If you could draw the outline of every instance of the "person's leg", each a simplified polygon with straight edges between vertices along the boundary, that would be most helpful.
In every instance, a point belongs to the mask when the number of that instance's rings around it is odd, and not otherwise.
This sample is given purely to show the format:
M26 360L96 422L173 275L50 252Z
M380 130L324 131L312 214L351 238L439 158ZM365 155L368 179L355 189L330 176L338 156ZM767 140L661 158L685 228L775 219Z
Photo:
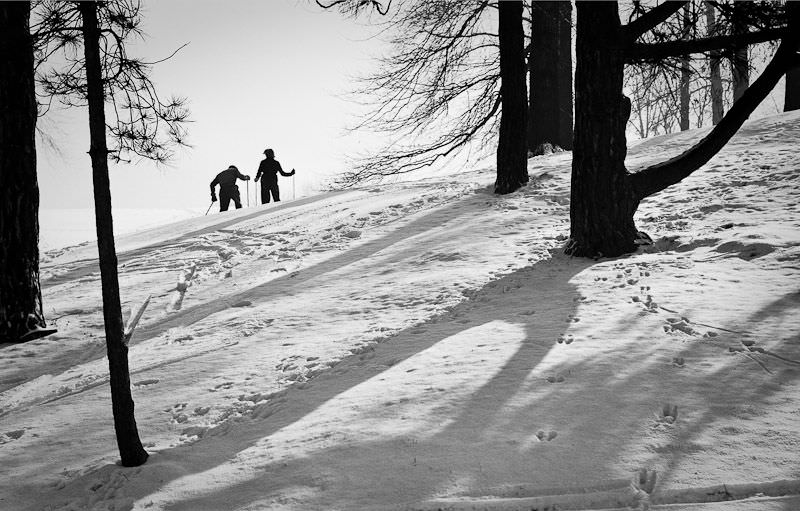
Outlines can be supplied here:
M270 199L269 192L269 190L264 179L261 182L261 203L264 204L269 203Z
M279 187L277 182L273 184L272 191L273 198L275 202L280 202Z
M229 205L231 197L227 189L220 189L219 199L220 205L220 212L224 212L228 210Z
M238 186L234 188L232 195L236 209L241 209L242 207Z

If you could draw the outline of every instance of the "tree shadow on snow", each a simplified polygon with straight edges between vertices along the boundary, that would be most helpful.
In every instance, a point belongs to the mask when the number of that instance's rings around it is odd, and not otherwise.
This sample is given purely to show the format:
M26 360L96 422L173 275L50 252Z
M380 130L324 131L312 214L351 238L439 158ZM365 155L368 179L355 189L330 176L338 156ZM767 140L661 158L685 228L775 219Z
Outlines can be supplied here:
M555 489L606 488L610 481L624 485L638 468L659 469L660 481L671 481L679 487L768 482L771 474L751 470L708 472L707 454L737 463L736 442L757 442L767 434L757 421L765 406L800 375L796 368L773 359L770 374L745 357L726 350L737 335L683 338L649 347L602 346L603 340L576 340L569 345L558 341L568 329L570 316L580 312L571 278L591 264L559 256L505 276L444 316L405 331L378 347L370 357L353 356L303 389L290 389L279 403L263 405L266 418L234 431L242 442L229 453L255 457L258 468L237 481L207 484L228 471L219 458L179 483L176 488L198 490L196 496L168 504L170 510L269 505L297 497L312 508L349 508L376 509L383 505L411 505L442 495L539 496ZM487 351L473 361L487 372L474 386L462 380L448 388L437 373L430 381L430 390L458 396L416 408L412 402L429 399L419 388L408 392L401 371L411 383L422 365L447 370L446 358L459 341L472 352L484 345L503 351L491 338L493 330L513 347L493 360ZM758 331L764 322L782 315L791 316L795 296L787 294L746 319L747 329ZM798 344L790 340L770 348L797 360ZM665 403L679 405L678 420L670 425L660 415ZM330 439L316 435L330 429L338 414L345 419ZM484 301L486 295L524 282L529 285ZM571 349L595 349L595 357L569 357ZM733 441L725 453L726 443L709 444L707 439L726 435ZM268 448L282 456L259 458L253 450ZM513 328L490 327L490 320L523 328L519 338ZM370 404L357 399L372 388L376 399ZM688 480L676 480L678 468L685 474L699 473ZM484 327L484 342L468 334ZM635 328L641 329L649 319L644 315ZM197 463L204 460L203 449L197 450ZM657 325L652 335L667 335ZM682 367L672 363L675 358L685 359ZM742 325L724 325L734 331ZM381 386L381 378L394 383Z
M591 261L558 256L521 269L492 282L455 307L425 323L409 328L365 351L351 355L305 384L295 385L254 410L252 416L224 423L195 443L161 451L127 479L125 494L147 504L154 489L149 483L159 479L161 487L200 492L199 496L168 503L167 509L232 509L260 502L264 498L305 487L320 492L319 503L353 502L353 495L364 495L365 505L416 500L428 497L453 478L453 473L434 473L425 466L425 458L439 457L489 474L501 459L488 454L497 447L510 456L515 449L504 437L505 428L513 428L532 443L539 429L556 427L546 415L537 424L515 424L515 417L523 412L504 411L509 397L522 394L545 381L529 382L530 374L552 350L569 347L559 343L578 304L570 278L590 265ZM470 361L486 371L478 381L463 378L471 370L450 365L448 352L460 349L471 352ZM232 484L223 483L230 459L254 456L256 469L242 479L234 469ZM344 412L342 425L329 441L325 437L329 421ZM359 247L362 254L372 253L391 243L391 239ZM289 457L272 461L266 445L275 445ZM78 490L94 477L92 471L68 485ZM352 254L333 264L338 266L360 258L361 254ZM473 446L488 434L492 439L476 451ZM393 477L398 471L415 470L411 476ZM399 487L380 482L396 479L404 483ZM333 496L324 490L332 478L338 481L330 486ZM384 381L399 382L401 389ZM369 422L366 433L361 418ZM362 403L365 393L372 398Z
M467 300L439 317L405 330L370 351L353 355L301 387L290 387L281 397L254 410L255 419L232 425L223 435L207 437L195 444L157 455L167 463L180 463L194 475L181 472L176 491L199 489L199 496L170 503L166 509L215 509L265 505L298 492L306 494L303 501L321 507L346 508L361 499L360 507L371 508L375 505L423 500L465 478L490 486L498 480L492 475L529 465L532 471L543 462L529 451L532 445L549 441L538 439L537 433L562 427L557 418L545 413L530 423L532 402L525 396L541 392L543 400L556 388L547 382L545 374L530 377L552 351L569 349L569 345L557 342L567 330L578 304L571 277L591 265L590 261L559 256L519 270L494 281ZM226 462L237 455L243 458L254 457L258 468L242 479L215 484L228 469ZM464 367L449 361L459 348L472 354L468 362L479 367ZM463 380L463 374L486 369L478 381ZM266 453L266 446L287 456L274 460ZM468 474L442 467L467 468ZM203 449L205 441L214 449ZM224 455L218 455L221 441ZM340 427L330 425L341 420Z

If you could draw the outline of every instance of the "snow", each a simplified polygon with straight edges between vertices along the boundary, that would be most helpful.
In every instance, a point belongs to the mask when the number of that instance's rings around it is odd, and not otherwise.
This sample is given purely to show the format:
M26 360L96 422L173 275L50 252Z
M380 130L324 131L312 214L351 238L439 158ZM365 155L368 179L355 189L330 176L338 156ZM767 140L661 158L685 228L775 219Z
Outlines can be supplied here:
M511 509L595 509L632 506L687 510L800 509L800 293L800 210L797 203L799 113L751 120L721 153L689 179L643 202L636 223L657 242L628 257L596 260L568 258L560 250L568 234L569 153L529 159L530 185L502 198L491 193L494 169L484 168L445 177L367 187L177 221L117 238L123 307L128 316L152 297L130 344L131 379L139 433L151 457L141 468L120 468L112 424L96 248L89 242L44 253L41 274L46 315L60 332L47 338L0 348L0 510ZM706 129L635 142L627 163L633 169L675 154L705 133Z
M45 252L72 246L77 244L96 241L96 231L94 213L93 209L68 208L70 209L41 209L39 213L40 231L40 249ZM199 215L198 211L187 209L145 209L115 208L113 211L115 235L120 235L133 233Z

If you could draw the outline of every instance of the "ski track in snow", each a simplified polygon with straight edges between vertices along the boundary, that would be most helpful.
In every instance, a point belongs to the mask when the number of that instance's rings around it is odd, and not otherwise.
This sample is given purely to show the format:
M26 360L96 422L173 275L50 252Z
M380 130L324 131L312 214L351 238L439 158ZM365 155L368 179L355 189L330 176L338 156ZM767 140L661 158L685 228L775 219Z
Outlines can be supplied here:
M503 198L491 194L492 170L473 171L451 178L381 185L186 221L118 240L123 307L128 311L153 296L130 347L131 378L139 430L153 456L143 468L119 470L111 425L98 271L88 244L57 251L43 257L42 278L47 316L60 330L49 338L0 349L0 509L302 509L457 508L494 499L539 499L534 504L556 503L570 489L586 507L603 504L597 492L630 504L642 496L630 487L631 474L643 467L659 472L658 486L689 498L691 488L734 482L758 484L799 479L800 338L798 169L795 149L787 141L800 139L800 114L750 121L719 155L689 179L643 202L636 225L653 236L654 245L628 257L595 261L567 258L559 253L568 232L569 154L530 159L531 184ZM700 131L632 143L627 167L634 169L680 152ZM800 484L788 483L790 494L800 494ZM25 501L41 491L47 500Z

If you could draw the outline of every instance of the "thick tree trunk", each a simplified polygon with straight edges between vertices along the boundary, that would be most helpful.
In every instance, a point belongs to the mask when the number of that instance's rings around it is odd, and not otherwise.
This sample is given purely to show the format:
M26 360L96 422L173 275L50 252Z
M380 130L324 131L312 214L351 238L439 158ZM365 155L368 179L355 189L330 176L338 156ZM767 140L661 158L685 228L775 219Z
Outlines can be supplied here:
M573 156L570 220L572 236L565 252L579 256L615 256L634 251L639 237L632 219L640 200L678 182L699 168L723 147L789 68L795 64L800 43L800 3L787 3L788 25L778 50L759 78L746 91L714 129L700 142L679 156L630 175L623 166L626 153L625 126L630 113L630 102L621 96L624 55L643 54L645 45L632 52L633 36L641 31L630 26L621 31L616 2L577 2L577 19L576 117ZM646 23L638 22L634 27L643 27ZM668 8L664 7L662 13L668 14Z
M577 22L575 96L575 131L573 153L570 214L571 238L567 248L567 254L579 256L615 256L635 250L637 233L633 219L638 203L628 178L624 163L627 151L625 130L630 111L630 101L622 95L624 60L624 48L621 27L616 2L577 2Z
M45 326L43 314L39 279L38 224L39 194L36 170L35 131L37 116L35 93L32 40L29 29L30 2L0 2L0 312L0 342L15 342L23 340L34 329Z
M499 1L499 30L501 93L502 107L497 154L497 177L494 192L502 194L511 193L528 182L526 132L527 98L525 76L524 31L522 23L523 6L522 1Z
M786 73L785 93L784 112L800 109L800 66L795 66Z
M123 466L139 466L149 458L140 441L134 414L134 404L131 393L128 360L128 349L124 341L124 328L122 317L113 229L104 107L104 95L99 48L100 33L97 18L96 3L92 1L80 1L79 6L83 21L83 32L87 79L90 137L90 154L92 163L97 237L102 288L103 307L115 432Z
M717 51L712 51L709 55L710 81L710 87L712 114L712 122L714 126L723 118L724 110L723 96L724 92L721 75L721 60ZM706 19L708 35L709 37L716 34L716 15L714 5L710 2L706 2Z
M531 2L532 28L532 48L529 60L529 81L530 113L528 121L528 148L536 154L543 144L552 144L567 150L572 149L573 122L572 67L571 32L572 4L567 1L550 1L546 2Z

